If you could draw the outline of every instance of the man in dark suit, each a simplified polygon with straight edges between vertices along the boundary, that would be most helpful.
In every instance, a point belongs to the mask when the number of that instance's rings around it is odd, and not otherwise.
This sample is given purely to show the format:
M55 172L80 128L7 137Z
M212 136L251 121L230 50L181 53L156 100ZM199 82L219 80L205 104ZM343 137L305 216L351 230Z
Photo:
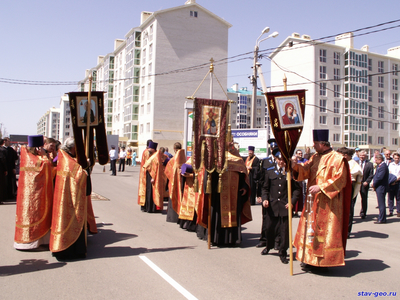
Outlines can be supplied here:
M287 177L285 173L286 164L282 158L280 152L276 152L275 156L277 163L273 169L267 170L264 171L264 180L262 188L262 204L265 209L266 207L266 231L265 235L267 240L266 247L261 253L262 255L266 255L274 246L276 234L280 234L279 252L279 256L282 263L287 264L287 250L289 247L288 207L288 190ZM295 205L301 195L301 188L300 183L296 182L292 178L292 205Z
M367 215L368 199L368 193L370 184L374 176L374 169L373 164L369 161L367 159L367 154L364 150L359 153L360 163L361 168L363 171L363 175L361 183L361 187L360 191L361 197L361 205L360 218L365 219Z
M251 191L250 198L250 202L251 206L256 204L256 200L257 188L259 174L260 160L254 155L255 147L253 146L248 146L248 157L244 158L244 159L248 173L250 183Z
M386 212L385 197L388 190L388 186L389 176L388 166L384 162L384 157L380 154L375 155L375 160L377 164L376 171L373 182L372 186L376 192L377 198L378 199L379 215L377 222L374 224L382 224L386 223Z
M6 200L6 180L7 170L6 157L7 153L5 148L3 147L4 143L4 139L0 139L0 204L3 204L3 201Z
M16 151L11 147L11 142L9 137L5 137L7 138L4 138L4 149L5 147L7 153L6 160L7 166L6 195L6 199L9 200L15 200L16 198L17 191L16 178L16 160L18 160L18 155Z

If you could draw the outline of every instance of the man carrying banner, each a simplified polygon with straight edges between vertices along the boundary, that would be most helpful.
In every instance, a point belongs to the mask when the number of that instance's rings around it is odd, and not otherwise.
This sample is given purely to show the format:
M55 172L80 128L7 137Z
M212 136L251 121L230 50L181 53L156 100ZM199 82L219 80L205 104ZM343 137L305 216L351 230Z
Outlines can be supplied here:
M296 180L300 181L308 179L307 196L307 202L303 210L298 227L294 242L295 247L297 248L296 259L302 262L302 269L306 271L315 271L319 269L314 267L331 267L345 265L344 260L347 236L352 184L348 163L342 155L332 150L329 141L328 143L329 130L313 130L314 147L317 153L311 157L309 161L303 164L297 164L297 160L293 157L292 162L293 175Z
M54 197L51 234L50 239L50 250L56 258L60 260L64 259L85 258L87 250L86 243L86 226L88 225L89 232L95 234L97 230L90 196L91 192L91 187L89 175L76 160L76 150L75 141L72 137L65 140L64 144L59 151L58 155L57 174L54 192Z
M258 183L260 160L254 155L255 147L253 146L248 146L248 156L245 160L246 167L248 171L249 178L251 190L250 198L250 202L251 206L256 204L257 184Z
M148 149L149 147L150 142L153 140L149 139L146 144L146 148L143 152L141 158L141 162L140 167L138 191L138 204L143 206L145 202L146 192L146 171L143 167L146 162L150 156L150 153Z

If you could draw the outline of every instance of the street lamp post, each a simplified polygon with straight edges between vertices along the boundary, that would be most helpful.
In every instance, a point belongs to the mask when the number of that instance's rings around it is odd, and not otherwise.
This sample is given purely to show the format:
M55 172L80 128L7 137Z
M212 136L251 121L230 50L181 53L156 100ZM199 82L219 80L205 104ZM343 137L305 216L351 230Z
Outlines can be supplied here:
M253 76L252 76L251 80L253 87L252 101L251 110L251 128L256 128L256 111L255 106L256 108L257 90L257 66L258 60L259 46L260 42L261 42L268 39L272 37L274 38L278 36L279 33L275 31L267 37L263 39L259 40L264 34L269 32L270 28L269 27L265 27L262 31L260 36L257 38L256 43L254 50L253 72Z

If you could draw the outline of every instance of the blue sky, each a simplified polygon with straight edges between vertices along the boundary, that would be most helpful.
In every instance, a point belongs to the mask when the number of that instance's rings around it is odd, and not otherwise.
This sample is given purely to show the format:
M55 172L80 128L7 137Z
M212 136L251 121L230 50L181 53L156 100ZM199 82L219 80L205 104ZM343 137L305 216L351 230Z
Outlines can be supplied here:
M0 78L38 81L65 82L78 81L84 78L85 70L97 65L97 55L104 55L113 51L113 43L116 38L123 38L130 29L139 25L141 11L155 11L185 4L185 0L152 0L142 1L134 0L98 1L86 0L51 1L43 0L4 0L0 12L0 28L1 48ZM312 0L294 1L283 0L277 1L255 0L196 0L199 4L232 24L229 34L229 57L253 51L256 40L264 27L269 26L272 32L278 30L279 36L261 43L260 50L277 47L285 38L295 32L309 35L314 39L337 34L393 20L400 19L400 0L376 1L371 0L335 1L320 1ZM62 94L78 89L75 85L40 86L34 85L20 85L5 83L0 79L0 122L8 134L36 134L36 124L40 117L51 107L58 107ZM354 37L354 46L359 49L364 45L369 45L371 52L386 54L388 48L400 46L400 28ZM250 54L248 58L228 64L228 88L235 83L250 88L248 77L252 74L252 59ZM261 62L269 84L269 62L264 58Z

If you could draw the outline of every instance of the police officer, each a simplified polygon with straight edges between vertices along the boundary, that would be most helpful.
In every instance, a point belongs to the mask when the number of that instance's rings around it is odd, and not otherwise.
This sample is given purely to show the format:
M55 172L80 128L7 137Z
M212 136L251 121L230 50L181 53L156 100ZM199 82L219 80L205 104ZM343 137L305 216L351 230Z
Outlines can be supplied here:
M279 151L275 149L273 152L276 162L275 168L264 170L264 182L262 188L262 204L265 209L266 207L266 219L265 217L266 227L265 233L266 239L266 248L260 253L265 256L274 246L276 235L280 234L280 241L278 250L281 263L288 264L287 253L289 246L288 206L288 188L286 170L285 171L286 164ZM295 205L301 195L301 185L292 179L291 185L292 187L292 205Z

